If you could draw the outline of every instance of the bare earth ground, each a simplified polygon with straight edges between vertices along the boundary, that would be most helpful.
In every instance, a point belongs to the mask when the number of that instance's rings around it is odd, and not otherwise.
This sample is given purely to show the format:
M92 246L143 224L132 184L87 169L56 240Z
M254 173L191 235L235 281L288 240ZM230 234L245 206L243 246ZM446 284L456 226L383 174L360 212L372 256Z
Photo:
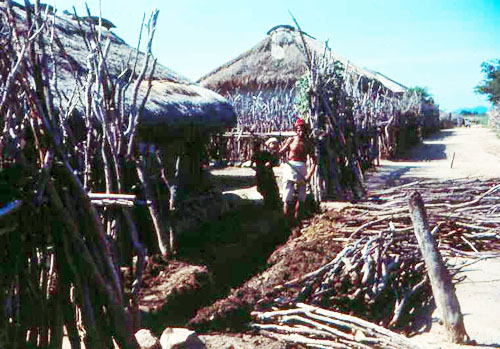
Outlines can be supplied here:
M469 177L496 178L500 177L500 139L489 129L478 127L458 128L442 131L438 134L428 139L420 146L412 150L408 160L395 162L391 161L382 161L380 169L371 176L368 183L372 186L381 180L416 177L445 179L465 178ZM470 337L475 340L480 347L500 347L500 257L484 259L468 267L464 274L466 279L457 285L456 291L464 318L465 327ZM435 322L430 332L414 337L415 341L428 348L459 348L445 342L444 330L434 317Z
M381 166L367 175L367 186L369 190L389 186L405 179L414 178L452 179L481 177L486 178L500 178L500 141L490 129L478 127L444 130L428 139L421 145L411 150L406 159L395 161L381 161ZM500 257L484 259L464 270L465 280L458 284L456 291L464 316L465 327L470 337L477 342L476 347L487 347L500 348ZM238 335L229 337L225 335L208 335L202 337L208 348L276 348L285 346L258 336ZM241 182L225 191L244 198L256 200L262 199L252 183L253 170L246 168L213 170L214 175L229 178L236 175ZM431 331L413 337L414 342L424 348L456 348L465 347L447 343L443 326L438 323L438 315L434 313ZM323 209L340 209L345 203L329 202L323 205ZM279 182L282 171L278 167L275 171ZM275 254L280 255L279 250Z

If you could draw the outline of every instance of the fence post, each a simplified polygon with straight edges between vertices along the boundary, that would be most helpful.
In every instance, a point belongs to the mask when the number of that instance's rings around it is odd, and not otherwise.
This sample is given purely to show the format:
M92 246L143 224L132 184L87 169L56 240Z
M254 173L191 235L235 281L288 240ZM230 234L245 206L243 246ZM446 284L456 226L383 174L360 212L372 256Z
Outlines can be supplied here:
M414 192L409 199L409 208L415 234L425 262L437 308L440 310L445 327L450 341L454 343L465 343L469 338L464 328L463 318L458 300L455 293L450 274L443 262L435 241L430 232L427 216L421 196L418 192Z

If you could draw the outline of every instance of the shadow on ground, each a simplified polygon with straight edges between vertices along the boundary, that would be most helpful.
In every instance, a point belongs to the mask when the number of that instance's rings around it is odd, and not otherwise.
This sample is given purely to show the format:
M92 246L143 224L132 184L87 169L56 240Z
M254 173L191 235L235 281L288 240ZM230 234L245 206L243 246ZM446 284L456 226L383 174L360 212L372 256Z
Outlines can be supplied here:
M254 274L265 265L267 258L276 247L276 245L285 241L290 231L287 226L281 210L265 210L262 205L255 204L246 199L247 203L236 210L227 213L215 221L204 223L198 231L185 232L179 238L179 249L178 258L188 260L193 263L207 265L214 275L221 293L226 292L230 287L240 283Z
M447 158L445 150L446 148L445 139L453 135L455 131L453 130L442 130L442 131L435 133L424 140L422 144L414 147L403 153L396 159L393 161L420 161L443 160Z
M369 172L367 177L370 179L365 182L367 190L372 190L379 189L383 187L388 187L396 185L401 182L401 176L405 174L410 171L413 167L402 164L400 165L389 165L381 167L374 169ZM370 176L370 173L377 171L378 175L376 176Z

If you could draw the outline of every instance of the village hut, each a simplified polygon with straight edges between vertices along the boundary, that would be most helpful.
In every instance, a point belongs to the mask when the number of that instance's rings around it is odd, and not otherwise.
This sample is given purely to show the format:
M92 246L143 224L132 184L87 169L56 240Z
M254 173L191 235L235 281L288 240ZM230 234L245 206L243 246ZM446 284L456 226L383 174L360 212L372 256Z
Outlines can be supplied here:
M317 154L329 154L321 157L319 169L324 172L319 183L326 183L321 190L325 195L344 196L343 191L361 186L363 177L361 172L370 166L380 157L390 158L396 156L419 140L426 116L421 113L419 97L406 87L381 73L356 65L335 52L325 43L290 25L279 25L269 30L266 37L252 48L201 78L199 84L222 94L232 101L238 116L238 129L227 135L229 154L235 158L247 153L241 149L248 149L252 138L264 136L283 136L292 129L293 122L299 117L306 119L317 141ZM333 157L336 164L331 166ZM364 190L354 190L360 193Z
M155 61L150 52L153 29L141 35L146 40L147 53L132 47L110 30L114 25L108 20L93 16L80 16L66 12L59 16L55 14L53 8L39 5L27 11L23 5L0 2L0 38L15 53L0 55L2 74L12 75L14 82L17 76L9 73L8 67L15 66L15 54L36 66L25 71L33 85L46 86L33 88L43 100L44 109L52 109L46 114L57 117L56 125L73 165L87 192L91 194L102 192L132 194L144 202L157 201L164 209L155 210L165 213L175 206L176 201L197 190L207 177L202 169L210 134L223 131L235 125L236 115L232 106L224 97L191 81ZM28 53L22 49L23 41L13 39L29 33L30 21L38 21L41 28L51 28L50 34L38 35L36 52ZM7 94L4 106L27 105L27 94L20 92L21 99L15 93ZM112 180L113 162L119 162L120 170L125 173ZM22 90L19 83L12 83L9 88ZM27 60L27 56L36 54L41 58ZM142 190L148 180L151 188ZM21 116L22 106L14 111ZM155 213L156 219L163 215ZM118 159L111 161L114 155Z
M238 116L238 134L243 131L248 131L253 134L260 133L273 133L278 136L291 130L293 122L298 116L297 98L301 80L307 72L309 59L323 60L332 70L341 71L347 83L344 87L345 93L353 100L357 101L354 112L360 120L359 127L369 133L376 133L377 130L366 131L377 127L377 123L390 120L389 112L382 111L379 106L387 101L402 99L408 89L403 85L378 72L358 66L335 52L327 44L289 25L278 25L269 30L266 37L255 46L234 59L199 79L201 86L209 88L222 94L232 102ZM234 145L230 141L231 149L246 149L249 145L241 144ZM366 100L373 100L370 112L363 110ZM245 153L240 151L234 152L228 151L229 154L234 153L240 154Z
M230 103L222 96L193 82L157 62L152 73L150 67L147 72L151 80L151 86L144 80L137 90L137 100L141 101L148 94L146 103L141 110L138 122L138 140L161 151L170 180L175 182L174 176L180 181L180 185L186 187L196 187L201 180L201 158L210 133L223 131L236 123L236 115ZM93 16L79 17L67 12L60 16L55 16L54 29L63 45L55 47L56 59L59 64L57 75L58 85L61 95L54 95L54 104L60 104L63 108L74 103L73 117L78 118L84 114L86 97L85 92L87 75L96 47L89 47L84 38L96 34L90 29L93 25L101 36L101 43L109 42L109 50L106 56L105 66L98 69L105 69L111 78L117 80L119 86L124 85L132 73L133 65L137 63L134 74L138 74L145 58L145 54L130 46L113 32L98 25L100 19ZM134 87L130 86L125 90L124 107L129 109L133 99ZM100 95L91 96L95 98L104 98L104 92ZM103 24L110 22L102 19ZM15 12L22 17L21 12Z
M120 348L138 348L134 335L139 324L138 293L141 287L147 254L160 253L164 259L175 249L176 227L171 225L170 195L179 187L191 188L201 177L200 160L207 134L234 124L235 114L230 104L221 96L197 85L156 63L150 51L158 12L154 12L145 26L146 53L139 53L106 28L112 26L110 22L97 17L70 15L56 16L52 8L39 3L22 5L0 1L0 180L1 194L0 275L4 276L0 287L0 347L61 347L65 328L73 347L80 347L80 325L83 329L86 348L109 347L114 340ZM32 317L31 309L44 309Z
M382 74L371 70L359 67L330 49L326 43L322 42L290 25L278 25L269 30L266 37L255 46L239 56L204 76L199 81L201 85L229 97L237 94L248 101L247 106L258 97L268 101L275 97L284 99L283 95L292 94L296 83L307 70L307 61L304 43L307 47L307 52L310 56L325 57L332 62L341 63L346 71L361 78L359 82L367 91L369 82L372 89L386 96L402 96L407 88ZM282 100L282 105L289 104ZM237 110L244 114L245 110Z
M157 63L151 78L153 83L144 111L140 119L140 128L148 129L148 133L162 127L162 132L168 131L162 138L176 137L179 130L186 126L196 125L204 129L216 129L231 126L234 122L235 114L230 104L220 95L202 87L159 63ZM69 97L75 87L74 73L77 72L79 77L83 78L87 72L88 57L91 53L84 40L82 40L82 35L90 35L90 23L84 17L79 26L74 15L66 14L56 18L55 28L64 44L65 54L60 54L59 60L64 63L58 77L63 96ZM126 43L112 31L103 29L101 33L103 42L110 41L110 47L106 59L106 69L111 76L118 79L130 73L137 53L140 66L144 57L144 53L140 52ZM139 90L139 99L144 96L148 84L143 84ZM66 61L73 63L68 65Z

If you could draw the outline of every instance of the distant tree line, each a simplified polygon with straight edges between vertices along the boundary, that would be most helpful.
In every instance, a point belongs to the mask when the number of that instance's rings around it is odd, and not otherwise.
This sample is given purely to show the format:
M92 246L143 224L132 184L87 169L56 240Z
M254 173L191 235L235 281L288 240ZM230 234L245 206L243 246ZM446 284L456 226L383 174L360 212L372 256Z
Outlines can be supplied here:
M485 75L484 80L478 85L475 88L476 93L482 94L486 95L489 101L495 105L500 104L500 59L490 60L481 64L482 71Z
M417 86L409 88L408 93L415 94L419 97L421 101L427 104L429 104L434 105L435 103L433 96L429 92L427 87L422 87Z
M484 113L480 113L476 111L465 110L461 110L460 113L460 115L467 116L474 116L481 115Z

